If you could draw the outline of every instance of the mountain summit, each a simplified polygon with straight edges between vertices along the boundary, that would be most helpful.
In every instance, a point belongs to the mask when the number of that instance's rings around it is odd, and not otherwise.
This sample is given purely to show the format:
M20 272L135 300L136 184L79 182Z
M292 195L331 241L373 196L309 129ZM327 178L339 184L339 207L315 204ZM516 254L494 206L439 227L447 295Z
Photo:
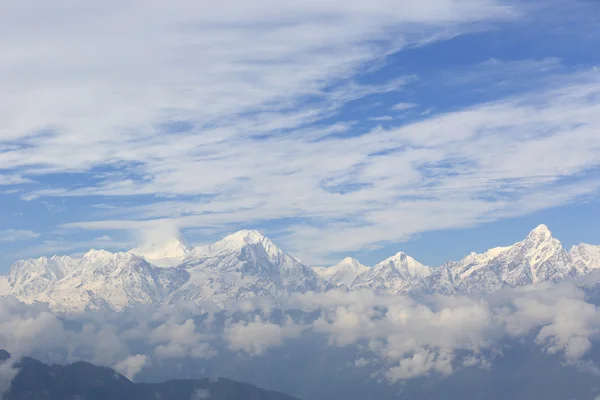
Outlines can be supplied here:
M363 273L368 271L369 267L365 266L355 259L351 257L346 257L336 265L328 267L313 267L313 270L323 279L335 285L339 285L347 287L350 287L356 278Z
M368 271L358 276L352 284L352 289L360 289L369 288L385 294L394 294L414 291L423 290L427 287L426 278L431 275L431 268L423 265L403 252L400 252L377 264Z
M155 265L160 266L174 266L180 264L189 255L192 250L181 238L173 238L161 243L148 243L135 248L128 252L143 257Z
M587 280L595 279L591 272L600 271L600 247L581 243L567 251L544 224L534 229L521 241L508 246L494 248L482 253L472 253L459 261L448 262L437 268L426 267L402 251L370 268L349 257L329 268L311 268L279 248L268 238L254 230L243 230L232 234L212 244L191 249L177 238L158 245L141 246L126 253L113 253L103 250L91 250L80 258L61 256L24 260L15 263L7 276L0 276L0 295L12 295L27 303L38 301L49 303L53 308L62 310L105 309L119 310L137 304L168 304L181 301L212 302L222 307L230 301L264 298L277 302L294 293L321 292L338 286L348 290L369 289L388 295L401 294L421 295L431 293L457 294L490 293L505 289L550 281L554 282L585 276Z
M210 245L194 249L193 254L183 265L190 274L190 280L174 295L174 300L210 300L221 304L228 300L238 300L264 297L277 298L298 292L303 293L309 291L321 292L330 286L318 276L310 267L279 249L271 240L254 230L242 230L226 237Z

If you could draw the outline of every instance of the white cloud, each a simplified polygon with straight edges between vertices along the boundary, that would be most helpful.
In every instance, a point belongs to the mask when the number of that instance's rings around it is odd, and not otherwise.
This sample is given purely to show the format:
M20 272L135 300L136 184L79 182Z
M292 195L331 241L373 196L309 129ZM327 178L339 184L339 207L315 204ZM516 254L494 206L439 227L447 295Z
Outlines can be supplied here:
M14 365L15 361L11 359L4 361L4 362L0 361L0 398L4 398L4 395L9 389L12 381L19 371Z
M403 102L402 103L398 103L393 106L392 109L397 111L401 111L408 110L408 109L416 107L417 105L413 103L409 103Z
M128 357L114 366L114 369L122 374L131 380L137 375L148 362L148 356L139 354L137 355L133 355Z
M94 240L99 241L112 241L112 237L111 237L107 235L103 235L103 236L98 237Z
M169 320L152 330L149 337L150 343L158 344L154 351L156 356L163 359L193 357L191 358L211 358L216 354L214 350L207 342L208 337L198 332L196 325L193 319L188 319L179 324L176 320Z
M264 322L257 316L252 322L240 322L231 324L225 331L225 336L231 350L242 350L251 355L263 355L268 348L280 346L286 338L291 338L298 337L302 331L302 327L296 326L291 322L281 325L268 322Z
M19 175L8 175L0 174L0 186L7 185L16 185L30 183L34 183L34 181L28 178L25 178Z
M37 238L41 235L38 233L30 230L14 229L7 229L0 232L0 242L14 242L28 240Z
M371 117L370 116L369 120L374 121L390 121L394 120L394 117L385 115L387 116Z
M190 304L159 308L145 307L129 309L122 313L85 313L57 316L41 305L25 305L9 298L0 300L0 347L8 350L17 358L26 355L35 355L47 362L67 363L80 359L112 367L131 378L150 368L158 368L201 358L227 362L228 358L237 359L241 351L251 357L264 355L270 349L292 347L307 339L314 350L312 339L326 337L332 352L338 348L355 349L353 366L362 368L374 378L395 382L434 374L449 375L462 368L484 368L493 372L495 357L502 357L503 345L514 346L516 342L559 356L569 365L589 364L588 354L600 339L600 313L594 305L587 302L580 289L568 284L548 284L500 293L484 299L455 296L430 296L419 301L403 296L378 296L369 291L353 292L334 291L326 293L297 295L275 313L270 314L233 308L221 311L205 324L194 320L207 317L202 309ZM80 328L66 328L65 319L72 325ZM292 362L295 353L285 352Z
M279 239L288 251L311 263L323 263L329 254L370 248L384 241L400 241L424 231L468 226L505 217L516 216L571 202L583 197L597 194L600 184L596 175L585 175L599 163L600 104L594 100L600 92L598 74L586 73L559 80L555 88L540 94L533 93L432 117L423 121L388 129L377 129L363 136L326 137L316 141L311 136L291 134L262 141L245 138L209 144L202 146L207 155L200 161L165 153L164 164L148 165L155 180L144 182L122 181L68 192L62 191L61 195L161 193L165 195L213 193L202 200L167 200L141 206L122 207L114 215L118 219L67 224L71 228L100 229L146 229L155 223L129 219L167 219L181 228L201 226L207 229L227 231L232 226L251 225L267 220L295 218L303 220L302 224L288 226L285 235ZM203 170L203 180L196 179L198 170Z
M361 1L284 2L271 0L249 3L238 0L202 3L183 0L168 5L155 1L128 0L117 8L97 1L80 7L67 0L60 0L52 4L39 0L25 7L17 0L8 0L0 16L0 75L12 76L0 96L0 141L12 144L0 150L0 170L15 170L42 181L47 173L82 172L94 181L86 187L44 185L47 189L25 193L24 200L53 195L157 195L165 197L208 195L202 202L152 205L148 215L179 216L188 208L193 216L209 211L207 219L197 223L211 227L263 218L293 218L298 215L336 220L352 214L364 214L364 210L351 208L378 195L377 208L390 201L408 180L400 179L394 189L379 165L366 171L373 189L350 196L347 207L345 196L324 191L323 186L351 183L364 177L348 176L367 156L359 140L318 140L333 129L348 130L350 125L310 129L310 124L334 113L346 102L372 94L401 90L414 77L400 77L377 85L360 85L352 80L355 75L382 61L387 55L411 45L450 37L448 33L468 31L470 25L516 17L516 10L496 0L458 0L412 1L401 5L391 0ZM417 177L408 170L407 179ZM372 146L364 146L370 151L379 151Z

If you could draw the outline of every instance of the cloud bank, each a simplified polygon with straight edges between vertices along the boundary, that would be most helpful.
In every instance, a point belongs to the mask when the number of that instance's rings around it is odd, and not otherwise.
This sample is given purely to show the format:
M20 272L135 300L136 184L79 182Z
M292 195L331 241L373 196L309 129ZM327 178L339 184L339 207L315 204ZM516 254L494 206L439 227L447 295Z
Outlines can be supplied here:
M276 309L258 300L253 304L248 302L226 311L209 312L189 304L166 308L139 307L116 313L90 312L57 316L41 305L28 306L8 297L0 302L0 347L9 350L17 358L28 354L49 362L65 363L83 359L100 365L111 366L132 379L145 371L173 374L173 366L184 362L190 365L208 365L212 362L231 362L241 356L251 359L276 358L273 352L283 352L289 362L295 363L294 357L306 358L307 351L317 360L316 343L323 343L322 351L334 352L351 351L351 370L367 379L395 384L422 377L448 376L466 368L494 370L495 362L503 356L503 351L514 345L532 346L549 355L559 357L565 365L591 367L590 352L599 339L600 313L595 305L587 301L583 292L571 284L547 284L522 288L484 298L436 295L417 300L402 296L380 296L368 291L353 292L335 291L294 295L284 307ZM290 350L295 346L303 349L301 355Z

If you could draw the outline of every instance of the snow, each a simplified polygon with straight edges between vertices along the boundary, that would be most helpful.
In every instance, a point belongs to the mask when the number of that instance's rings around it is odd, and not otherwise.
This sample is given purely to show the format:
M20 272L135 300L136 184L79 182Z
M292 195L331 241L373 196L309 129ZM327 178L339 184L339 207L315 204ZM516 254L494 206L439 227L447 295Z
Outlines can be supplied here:
M496 247L480 254L472 253L459 261L449 262L438 268L427 267L401 251L370 268L349 257L332 267L311 268L278 248L271 240L254 230L241 230L210 245L191 249L181 239L173 239L161 244L148 244L124 253L114 253L104 250L91 250L79 258L59 256L22 260L15 263L7 276L0 276L0 296L13 295L25 303L46 302L54 309L68 311L91 309L120 310L137 304L172 304L182 300L200 303L208 301L220 306L244 299L267 298L276 302L294 293L320 292L339 287L351 290L371 289L381 293L421 295L431 293L458 294L489 293L513 287L566 279L588 277L586 285L597 289L595 283L600 277L600 247L581 243L567 252L545 225L539 225L525 239L510 246Z
M347 257L337 264L329 267L313 267L313 270L323 279L335 285L341 286L350 287L356 278L361 274L369 270L369 267L365 266L355 259L350 257Z
M583 274L584 273L599 269L600 269L600 246L582 243L572 247L570 251L571 256L573 260L581 270Z
M11 287L8 282L8 277L6 276L0 276L0 297L4 297L10 295L11 293Z
M400 252L395 255L377 264L373 267L356 278L352 285L352 289L360 289L369 288L385 294L394 294L425 290L426 284L425 278L431 275L431 268L423 265L405 253Z
M192 250L181 238L172 238L163 243L148 243L135 248L128 252L143 257L152 264L159 267L173 267L182 263L190 254Z

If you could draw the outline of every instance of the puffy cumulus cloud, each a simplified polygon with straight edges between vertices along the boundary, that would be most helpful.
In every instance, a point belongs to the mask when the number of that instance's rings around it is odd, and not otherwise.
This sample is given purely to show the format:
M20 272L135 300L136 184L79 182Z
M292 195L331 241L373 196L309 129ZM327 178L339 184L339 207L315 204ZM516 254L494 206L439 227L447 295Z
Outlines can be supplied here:
M562 354L566 362L575 363L581 360L592 347L592 341L597 338L600 326L600 315L595 305L586 302L583 292L568 284L554 285L548 284L511 291L487 298L472 298L460 296L431 296L420 302L403 296L377 296L369 291L348 293L334 291L322 294L299 295L291 300L290 305L308 310L316 310L321 303L324 308L320 316L312 325L313 331L327 334L332 345L343 346L354 344L364 344L374 358L392 366L382 372L385 377L393 381L434 373L445 375L452 373L455 362L466 367L490 368L492 359L501 354L502 343L507 340L528 337L532 332L536 334L535 343L550 354ZM369 362L365 357L356 361L356 366L366 366Z
M215 355L214 351L206 341L210 338L196 331L196 322L192 319L187 319L182 324L176 321L170 320L160 325L150 332L149 342L159 344L154 351L157 357L162 358L182 358L186 357L199 358L209 358Z
M444 375L450 375L453 371L452 363L454 355L450 352L438 351L433 351L425 349L421 349L408 357L401 359L397 366L392 367L386 371L385 376L392 382L409 379L427 374L433 371L438 372Z
M511 300L512 309L505 315L501 315L510 335L519 336L526 334L537 328L542 327L536 337L536 342L551 354L563 353L567 361L574 362L580 359L591 349L592 345L590 338L597 336L600 331L600 320L597 307L586 302L583 293L565 285L557 292L555 287L549 286L533 291L525 289L520 291L518 296Z
M286 338L294 338L300 336L303 327L295 324L290 318L281 325L263 321L260 316L256 316L253 321L249 322L242 321L230 324L225 330L225 337L231 350L242 350L251 355L263 355L268 348L282 345Z
M40 305L28 306L11 297L0 300L0 348L8 350L16 356L50 348L53 348L64 345L65 332L64 328L56 315L51 312L47 307Z
M42 361L64 363L82 360L114 368L131 379L151 362L152 355L158 359L179 358L205 358L213 356L215 352L208 343L207 335L197 332L194 320L185 318L183 314L174 317L158 310L148 315L145 308L132 313L86 313L58 316L41 304L25 305L12 297L0 299L0 348L8 350L17 359L23 356L38 356ZM142 352L134 351L141 347Z

